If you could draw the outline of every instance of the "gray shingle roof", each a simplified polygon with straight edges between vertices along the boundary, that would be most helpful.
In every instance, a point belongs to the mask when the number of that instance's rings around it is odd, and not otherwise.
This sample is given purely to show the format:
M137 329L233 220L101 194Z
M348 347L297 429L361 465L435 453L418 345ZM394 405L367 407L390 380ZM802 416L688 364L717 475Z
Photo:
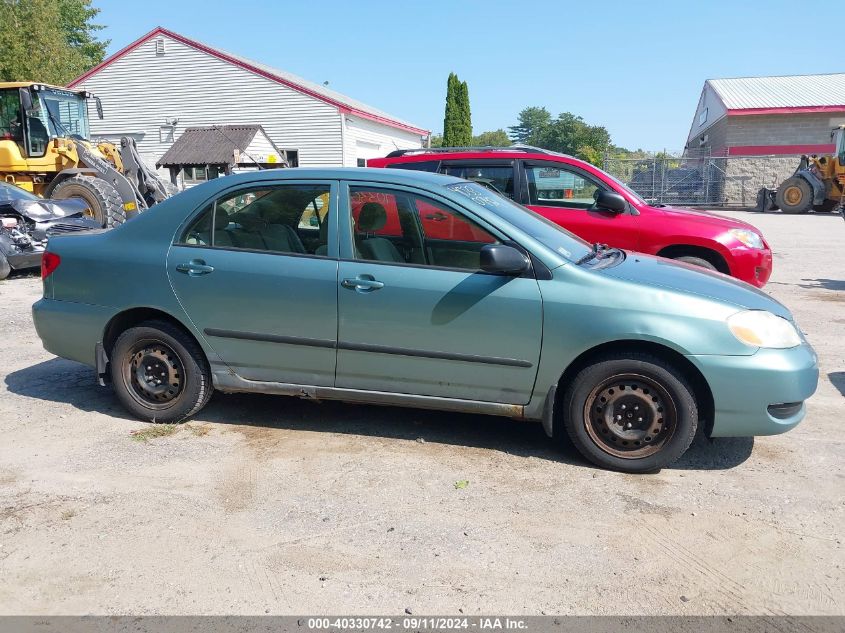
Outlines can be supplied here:
M245 151L258 132L266 135L261 125L253 125L228 125L187 128L184 132L158 161L156 166L166 166L219 164L228 165L234 163L234 150ZM279 156L283 156L282 152L278 151Z

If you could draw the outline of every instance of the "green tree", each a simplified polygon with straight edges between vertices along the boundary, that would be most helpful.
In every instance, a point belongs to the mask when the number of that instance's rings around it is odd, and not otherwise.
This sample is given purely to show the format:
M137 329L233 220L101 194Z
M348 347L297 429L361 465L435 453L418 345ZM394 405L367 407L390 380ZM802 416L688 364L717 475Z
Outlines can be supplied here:
M64 85L103 59L108 42L96 40L95 33L103 27L92 22L100 10L91 6L91 0L0 0L0 81L16 81L29 80Z
M467 82L461 82L455 73L450 73L447 82L447 91L442 142L443 146L450 147L456 147L469 145L472 137L471 116Z
M511 139L516 143L526 144L531 142L532 137L540 133L542 129L551 123L551 115L545 107L526 107L518 115L518 124L508 128Z
M58 4L62 29L65 35L68 45L77 50L81 56L85 66L82 72L100 63L104 59L109 40L102 41L96 40L95 33L106 27L92 22L100 12L100 9L91 6L92 0L58 0Z
M563 112L554 120L536 130L528 139L528 144L559 152L574 155L590 163L600 166L604 154L610 146L610 133L602 126L593 126L588 124L580 117L568 112Z
M472 137L471 146L477 146L506 147L512 144L507 133L502 129L498 129L493 131L484 132L478 135Z

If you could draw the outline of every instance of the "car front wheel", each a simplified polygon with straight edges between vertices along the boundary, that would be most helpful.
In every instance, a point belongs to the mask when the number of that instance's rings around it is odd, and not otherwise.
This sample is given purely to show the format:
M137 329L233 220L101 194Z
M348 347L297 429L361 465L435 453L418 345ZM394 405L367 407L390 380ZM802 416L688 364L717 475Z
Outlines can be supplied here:
M698 420L698 409L694 393L682 373L670 364L656 357L646 354L632 354L605 356L578 372L564 393L562 413L567 434L581 454L596 465L609 469L632 473L651 472L672 464L686 451L695 436Z
M206 405L213 391L210 370L203 352L195 340L177 326L164 321L148 321L124 331L115 342L110 356L111 378L117 396L123 406L136 417L153 422L172 423L181 421L193 415Z

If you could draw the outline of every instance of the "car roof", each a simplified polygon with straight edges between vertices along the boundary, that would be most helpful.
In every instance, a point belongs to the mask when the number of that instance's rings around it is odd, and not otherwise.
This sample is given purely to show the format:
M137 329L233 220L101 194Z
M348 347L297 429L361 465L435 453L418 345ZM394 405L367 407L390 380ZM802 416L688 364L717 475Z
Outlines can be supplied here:
M226 182L231 183L236 179L253 182L257 180L286 180L309 179L375 181L387 183L415 185L424 184L442 186L465 181L456 177L421 171L377 168L360 168L356 167L336 168L319 168L295 167L243 172L226 177Z
M533 146L522 144L515 144L507 147L483 146L461 147L422 148L395 150L382 159L375 159L380 161L389 159L393 162L401 162L395 159L417 160L421 157L451 158L468 157L476 158L480 157L497 158L534 156L571 159L576 160L573 156Z

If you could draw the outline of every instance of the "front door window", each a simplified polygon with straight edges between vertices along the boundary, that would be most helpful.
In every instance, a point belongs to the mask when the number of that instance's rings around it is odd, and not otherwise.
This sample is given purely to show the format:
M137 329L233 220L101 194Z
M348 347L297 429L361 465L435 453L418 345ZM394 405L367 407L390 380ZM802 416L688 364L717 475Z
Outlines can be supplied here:
M355 257L359 259L389 263L422 265L455 268L477 271L480 267L480 250L486 244L498 242L497 238L474 221L458 211L435 200L407 192L367 187L350 187L350 194L354 232Z
M536 166L526 165L525 170L528 184L529 200L529 205L562 207L580 209L590 208L595 203L595 197L600 188L597 182L578 172L559 166Z

